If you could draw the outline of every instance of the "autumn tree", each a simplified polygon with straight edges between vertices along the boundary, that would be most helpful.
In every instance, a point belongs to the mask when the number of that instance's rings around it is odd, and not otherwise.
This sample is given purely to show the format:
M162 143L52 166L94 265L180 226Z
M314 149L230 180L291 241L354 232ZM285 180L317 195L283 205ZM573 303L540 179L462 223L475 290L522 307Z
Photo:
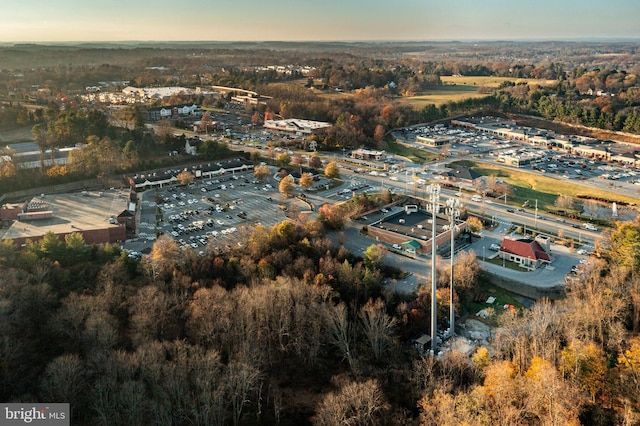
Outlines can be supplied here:
M578 416L580 412L581 403L578 393L563 380L554 366L548 361L538 357L534 357L529 368L524 374L525 380L524 389L527 395L526 406L527 411L544 424L579 424Z
M0 178L7 178L16 176L17 172L17 168L14 162L15 161L10 160L6 161L2 160L0 160Z
M636 415L640 415L640 338L636 335L621 349L618 355L617 361L621 376L621 381L620 385L622 386L621 394L628 398L635 407Z
M291 194L295 187L294 179L293 178L289 176L284 176L286 177L282 178L279 184L279 192L288 197Z
M214 123L212 119L210 114L206 111L202 116L200 120L199 129L201 132L208 133L210 128L213 128Z
M312 168L317 169L321 168L322 164L322 161L320 157L316 155L313 155L309 160L309 166Z
M180 251L177 242L169 236L165 235L161 235L154 243L150 254L143 259L143 265L154 281L167 279L174 268L178 264L180 257Z
M338 166L336 162L331 162L326 165L324 172L325 176L331 179L336 179L340 177L340 171Z
M379 146L381 144L383 140L385 135L385 131L384 126L380 125L382 124L377 124L375 128L373 137L376 142L377 142Z
M478 217L474 216L469 216L466 221L466 223L469 228L470 232L476 234L480 232L483 228L483 226L482 222Z
M276 156L276 161L279 166L283 168L288 166L291 162L291 156L287 153L281 153Z
M591 342L583 342L575 340L562 350L561 357L561 367L567 377L575 383L579 389L586 391L591 397L592 403L596 403L596 398L604 392L606 384L607 366L607 360L604 353L600 347Z
M468 291L472 289L480 274L480 267L475 253L471 250L467 251L462 251L456 254L454 264L454 284L459 293L461 291Z
M193 183L195 180L195 176L189 171L185 170L178 174L176 177L181 185L187 185Z
M366 266L372 268L379 268L385 255L387 250L380 244L371 244L364 252L364 258Z
M131 130L144 126L144 120L141 113L140 109L136 106L124 106L117 109L111 116L111 117L119 127L125 128Z
M301 175L301 176L299 180L299 184L302 188L307 189L313 185L314 180L313 179L313 175L310 173L306 173L306 172Z
M636 270L640 267L640 230L639 221L634 222L617 222L615 228L611 231L609 256L613 262L619 265Z
M333 204L326 203L321 206L318 211L318 219L322 222L328 227L332 229L341 229L344 225L345 218L339 206L331 205Z
M256 166L254 169L254 175L259 181L263 181L271 173L269 169L266 165L259 165L261 166Z

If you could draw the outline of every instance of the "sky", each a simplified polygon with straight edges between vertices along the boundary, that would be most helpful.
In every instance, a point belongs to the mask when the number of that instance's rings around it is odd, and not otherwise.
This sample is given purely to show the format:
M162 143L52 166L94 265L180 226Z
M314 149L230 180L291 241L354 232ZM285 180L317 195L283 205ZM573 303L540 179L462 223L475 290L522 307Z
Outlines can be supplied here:
M0 4L0 42L159 41L289 41L478 40L507 40L640 39L640 0L455 0L451 1L411 0L192 0L185 1L165 0L4 0Z

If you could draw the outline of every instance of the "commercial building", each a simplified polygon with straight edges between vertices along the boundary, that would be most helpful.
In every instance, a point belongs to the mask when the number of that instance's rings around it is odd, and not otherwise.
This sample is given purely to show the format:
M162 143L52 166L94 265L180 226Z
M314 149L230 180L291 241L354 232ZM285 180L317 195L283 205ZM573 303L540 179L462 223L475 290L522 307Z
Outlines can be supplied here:
M299 119L286 119L282 120L265 120L263 127L266 129L295 133L304 134L308 135L321 133L326 131L332 127L331 123Z
M37 241L50 231L62 239L68 234L76 232L81 234L87 244L113 243L126 240L127 233L135 233L135 220L132 212L128 212L129 198L129 191L114 189L101 192L87 191L65 194L42 195L24 203L5 204L0 210L0 216L4 230L3 239L11 239L18 245L24 244L28 241Z
M359 149L352 151L351 156L352 158L364 160L372 160L381 161L385 160L386 156L386 152L382 151L363 149Z
M178 183L178 176L180 173L187 172L191 173L195 179L211 178L217 176L228 174L242 173L253 169L254 165L250 161L240 158L226 160L196 165L180 170L167 170L163 172L155 172L125 177L125 181L133 191L138 192L153 188L161 188L165 186Z
M431 147L440 147L446 145L451 144L455 142L456 138L450 136L438 135L425 136L421 135L416 135L416 143L418 144L425 145Z
M539 154L527 152L522 153L514 152L505 152L498 155L497 162L507 165L516 167L520 167L527 166L543 157L542 154Z
M525 238L521 239L514 239L504 238L499 250L499 256L503 259L517 263L526 270L533 270L544 264L549 264L553 261L549 251L549 240L543 241L543 244L547 246L546 248L537 240Z

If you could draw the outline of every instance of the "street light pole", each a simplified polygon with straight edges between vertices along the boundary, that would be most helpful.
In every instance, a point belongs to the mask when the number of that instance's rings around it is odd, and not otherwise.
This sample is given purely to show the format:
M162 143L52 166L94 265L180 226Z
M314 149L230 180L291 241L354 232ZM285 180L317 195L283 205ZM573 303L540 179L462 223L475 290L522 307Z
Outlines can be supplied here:
M535 203L535 207L534 226L537 230L537 226L538 208L538 201L536 198Z
M432 260L431 265L431 300L431 352L435 357L437 348L437 311L436 288L436 254L437 248L436 235L436 215L438 210L438 206L440 191L440 186L436 184L432 184L427 187L430 194L430 200L432 204L432 243L431 256Z

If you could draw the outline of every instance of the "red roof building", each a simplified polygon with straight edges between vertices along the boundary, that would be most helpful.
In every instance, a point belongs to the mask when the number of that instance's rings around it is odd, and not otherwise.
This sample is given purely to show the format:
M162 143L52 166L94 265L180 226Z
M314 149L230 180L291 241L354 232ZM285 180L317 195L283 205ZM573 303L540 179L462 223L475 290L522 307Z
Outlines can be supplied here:
M524 268L531 270L535 269L543 264L550 264L552 260L552 257L538 241L530 239L520 239L516 240L504 238L498 253L504 259L518 263Z

